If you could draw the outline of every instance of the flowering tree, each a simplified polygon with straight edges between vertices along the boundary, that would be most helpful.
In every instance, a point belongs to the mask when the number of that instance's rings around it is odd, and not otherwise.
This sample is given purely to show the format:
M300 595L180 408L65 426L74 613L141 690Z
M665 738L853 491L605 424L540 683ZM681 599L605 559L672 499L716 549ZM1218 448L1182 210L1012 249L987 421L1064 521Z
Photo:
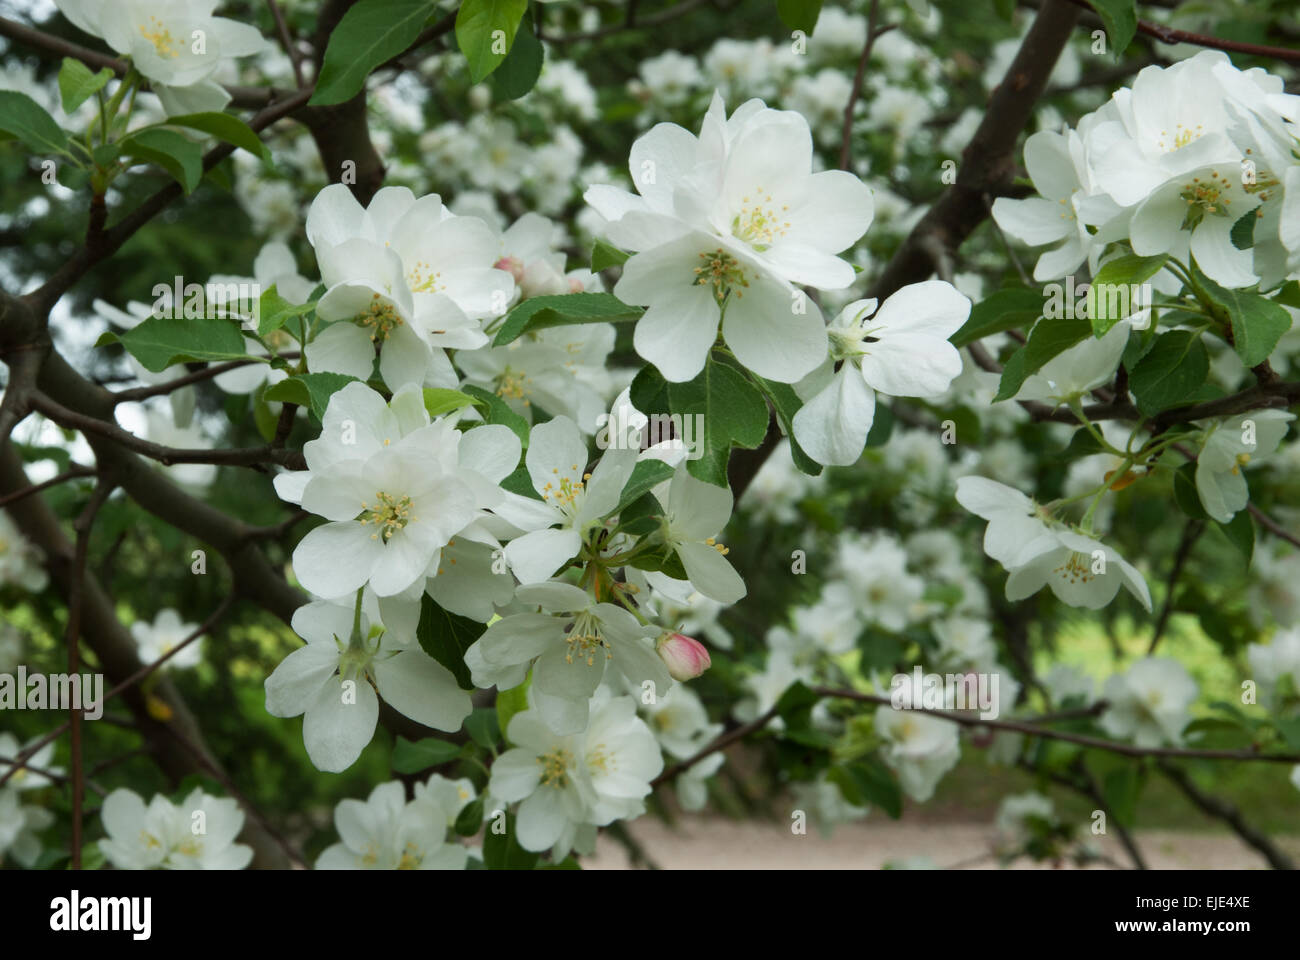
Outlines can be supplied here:
M926 802L963 763L1005 767L996 855L1088 862L1105 834L1145 867L1132 827L1162 781L1280 868L1289 855L1206 782L1244 770L1273 797L1300 787L1300 617L1292 429L1300 303L1300 97L1286 91L1300 57L1279 3L1190 13L1118 0L1013 4L687 0L669 5L488 0L253 1L61 0L1 4L3 172L0 449L0 858L19 867L527 868L581 863L603 826L645 859L626 822L675 809L760 812L733 760L769 784L794 832ZM1081 796L1082 817L1054 805Z

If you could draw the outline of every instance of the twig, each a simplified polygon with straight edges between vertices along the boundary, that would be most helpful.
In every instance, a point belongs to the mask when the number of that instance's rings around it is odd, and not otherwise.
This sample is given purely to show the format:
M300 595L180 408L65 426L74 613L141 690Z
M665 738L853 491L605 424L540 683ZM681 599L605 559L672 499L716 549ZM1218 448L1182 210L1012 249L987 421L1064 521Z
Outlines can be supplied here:
M1295 546L1300 547L1300 538L1290 533L1286 530L1254 504L1248 504L1248 509L1252 516L1273 535Z
M143 666L105 693L99 705L101 709L110 700L149 675L191 643L211 630L219 619L234 602L234 595L226 597L209 618L184 640L158 659ZM15 760L16 765L0 776L0 788L20 769L26 767L26 761L42 747L54 740L71 727L71 721L66 721L19 752Z
M777 716L777 710L775 706L754 720L721 735L698 753L667 768L651 782L652 789L672 780L712 754L724 749L747 736L761 729Z
M1191 780L1185 771L1166 761L1158 761L1157 766L1166 777L1179 788L1190 801L1208 816L1221 820L1230 826L1246 844L1260 852L1274 869L1285 870L1296 869L1295 863L1263 834L1244 820L1239 810L1232 804L1202 792Z
M285 51L290 60L295 81L295 85L301 90L304 86L304 77L302 72L301 55L295 46L287 24L276 0L267 0L268 6L275 22L278 36Z
M965 726L1004 730L1068 742L1087 747L1134 757L1161 757L1191 759L1251 760L1292 764L1300 763L1300 753L1264 753L1252 750L1196 749L1165 747L1145 748L1080 734L1046 728L1031 721L1018 721L982 719L974 712L966 713L946 710L912 707L912 711L929 714ZM811 691L819 696L842 698L892 707L891 698L849 690L821 687L814 687Z
M0 497L0 508L52 487L72 480L96 475L97 471L93 468L78 465L74 465L66 471L50 479L4 495Z
M1166 595L1147 653L1148 657L1153 655L1171 617L1177 581L1191 553L1193 546L1205 528L1204 521L1196 519L1190 519L1184 528L1182 535L1166 585Z
M19 769L24 769L31 773L46 777L55 783L66 784L71 783L72 779L68 776L47 768L33 766L25 762L20 764ZM93 780L87 778L85 783L101 797L105 796L105 790ZM16 758L4 756L0 756L0 766L17 763Z
M182 387L203 381L242 367L262 362L258 360L234 360L208 366L202 369L163 383L139 387L116 392L113 396L115 403L136 402L156 396L168 394ZM297 350L276 355L284 359L293 359L301 356Z
M1208 48L1300 63L1300 50L1261 45L1219 38L1213 36L1181 30L1139 19L1137 23L1137 32L1154 38L1164 43L1172 45L1187 43ZM1075 5L1088 10L1094 10L1093 5L1085 0L1069 0Z
M299 469L304 465L301 452L287 450L270 445L226 450L171 448L138 437L112 423L72 411L42 394L35 394L32 400L32 407L59 425L103 436L130 450L166 465L189 463L254 467L269 463L274 463Z
M110 476L101 474L100 479L85 508L74 523L76 535L73 569L68 596L68 617L65 638L67 645L69 676L75 677L80 674L80 640L82 605L90 537L97 514L116 486ZM84 772L82 764L81 711L77 706L69 706L72 798L71 851L71 869L81 870L82 826L82 809L84 793Z
M868 17L866 40L858 63L847 104L844 113L839 161L839 169L848 171L851 158L851 145L852 123L855 106L861 95L867 64L875 42L879 34L877 30L879 11L879 0L872 0Z

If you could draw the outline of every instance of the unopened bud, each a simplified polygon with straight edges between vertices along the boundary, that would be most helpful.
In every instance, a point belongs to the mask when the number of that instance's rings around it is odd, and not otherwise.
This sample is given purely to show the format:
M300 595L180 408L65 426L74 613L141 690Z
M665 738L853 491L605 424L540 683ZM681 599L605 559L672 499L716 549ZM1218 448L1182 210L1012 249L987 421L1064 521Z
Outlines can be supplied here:
M517 257L511 256L507 256L501 258L494 263L494 268L510 273L513 277L517 285L523 282L524 275L524 265Z
M675 680L684 681L698 677L712 665L708 650L697 640L679 633L664 633L656 643L657 653L666 665L669 673Z

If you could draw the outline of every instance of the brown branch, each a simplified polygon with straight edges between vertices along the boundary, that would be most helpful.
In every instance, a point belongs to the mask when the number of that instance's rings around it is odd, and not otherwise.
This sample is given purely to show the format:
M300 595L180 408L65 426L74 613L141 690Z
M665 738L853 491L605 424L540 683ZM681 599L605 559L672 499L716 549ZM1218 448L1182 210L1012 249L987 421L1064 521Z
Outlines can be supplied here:
M140 438L116 425L94 417L81 414L67 408L38 392L32 398L31 407L61 426L87 433L94 433L113 441L122 447L167 465L188 463L256 467L273 463L296 469L306 468L301 452L282 449L270 444L258 447L227 449L189 449L168 447Z
M91 268L115 252L143 226L183 193L179 183L172 182L153 194L114 226L97 235L93 244L84 245L38 289L23 298L41 315L45 316L62 295ZM250 119L248 126L257 133L302 107L310 97L312 91L304 88L268 106ZM205 173L230 155L236 148L231 144L221 143L203 155L203 168Z
M1204 521L1192 519L1185 525L1166 585L1166 594L1147 653L1148 657L1153 655L1162 637L1171 617L1177 582L1196 542L1205 529Z
M1248 509L1253 517L1272 534L1295 546L1300 547L1300 538L1290 533L1255 505L1252 503L1248 505Z
M74 464L70 469L50 479L13 492L0 497L0 508L52 487L72 480L96 475L97 471L92 468Z
M182 387L203 381L251 364L263 362L258 360L234 360L208 366L202 369L163 383L119 391L114 394L114 403L135 402L156 396L168 394ZM295 350L276 355L283 359L295 359L301 354Z
M548 43L561 46L579 42L599 39L634 29L640 30L670 22L705 4L705 0L683 0L683 2L660 12L646 16L637 16L634 23L630 17L617 24L582 33L559 36L539 33L538 38Z
M774 705L771 709L754 720L721 735L698 753L667 768L651 782L652 789L672 780L709 756L727 747L764 727L777 716L777 709Z
M167 678L161 678L152 686L152 696L166 704L172 715L165 725L151 714L142 691L136 686L123 687L121 693L142 736L150 743L161 770L174 782L204 768L168 734L167 727L178 730L194 744L204 743L194 718ZM140 668L136 643L118 619L115 606L92 574L86 573L82 590L82 636L96 655L103 673L111 680L129 677ZM40 496L28 497L6 509L23 536L41 548L52 585L66 598L70 592L74 566L74 550L59 521ZM271 838L255 823L246 823L241 839L255 848L255 862L262 867L283 867L287 861ZM14 449L0 447L0 493L29 486ZM133 461L143 464L128 454L122 457L99 463L125 488ZM52 735L42 739L37 748L67 729L67 723Z
M942 718L963 726L982 727L1059 740L1087 747L1134 757L1164 757L1182 759L1212 759L1273 762L1291 764L1300 763L1300 753L1263 753L1252 750L1197 749L1166 747L1145 748L1085 735L1045 728L1032 720L1020 721L981 719L976 713L912 707L911 710ZM885 706L893 706L890 698L851 690L820 687L814 687L811 691L819 696L842 698Z
M928 236L935 236L945 249L956 250L988 215L985 196L1001 196L1011 185L1016 171L1016 144L1047 84L1047 80L1078 19L1079 11L1063 0L1046 0L1035 18L1002 82L992 93L986 112L969 145L965 149L955 185L950 185L902 243L875 284L871 296L881 300L907 284L925 280L933 273L931 258L925 247Z
M72 782L72 778L66 775L47 768L35 766L25 760L20 760L16 757L0 756L0 766L15 764L9 775L21 768L30 772L47 778L54 782L67 785ZM88 778L85 783L100 796L104 796L106 792L98 783Z
M1186 31L1139 19L1137 25L1137 32L1171 45L1186 43L1213 49L1281 60L1300 64L1300 50L1261 45L1219 38L1213 36ZM1090 11L1095 8L1086 0L1069 0L1076 5Z
M877 28L879 13L879 0L872 0L868 17L866 40L857 66L848 100L844 112L839 160L839 169L848 171L851 158L852 123L855 106L861 95L867 64L879 32Z
M283 14L275 0L266 0L274 21L278 36L285 53L290 59L296 87L300 89L304 88L304 77L302 72L301 55L295 46Z
M84 593L89 542L96 516L115 488L112 478L102 475L85 508L74 523L76 538L74 551L73 570L68 592L68 616L65 637L67 647L69 676L76 677L80 675L80 651L82 600ZM82 811L84 792L84 770L82 765L81 710L76 706L70 706L69 711L72 798L71 825L71 869L81 870L82 828Z
M1296 869L1295 863L1266 836L1244 820L1239 810L1233 805L1201 791L1184 770L1166 761L1158 761L1157 766L1164 775L1181 790L1194 805L1208 816L1222 821L1230 826L1246 844L1261 853L1274 869L1285 870Z

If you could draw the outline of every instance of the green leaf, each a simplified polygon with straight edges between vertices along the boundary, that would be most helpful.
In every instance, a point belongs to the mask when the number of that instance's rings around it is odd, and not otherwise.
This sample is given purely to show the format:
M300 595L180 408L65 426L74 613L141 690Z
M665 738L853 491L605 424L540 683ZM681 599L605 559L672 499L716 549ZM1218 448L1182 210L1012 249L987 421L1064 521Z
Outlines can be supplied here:
M1209 370L1209 356L1199 334L1184 330L1175 330L1158 336L1152 347L1131 371L1130 386L1141 412L1149 416L1174 406L1191 402L1192 395L1206 380Z
M288 321L305 315L315 309L316 304L315 300L299 305L292 304L279 295L276 285L272 284L259 298L258 311L258 335L265 336L284 326Z
M873 447L884 446L890 440L895 421L893 413L889 406L880 403L876 409L872 425L868 432L865 443L865 447Z
M766 395L781 425L783 432L789 440L793 462L800 471L808 475L817 476L822 473L822 466L812 459L802 448L794 437L793 418L803 404L791 385L767 380L752 374L752 380Z
M1010 22L1013 19L1016 7L1016 0L993 0L994 11L1003 19Z
M225 361L245 358L247 354L242 331L237 323L228 318L175 318L151 316L132 329L121 334L119 339L126 350L151 372L159 372L177 363L195 361Z
M1276 302L1295 308L1300 309L1300 281L1292 280L1286 283L1277 291L1275 296Z
M431 417L435 418L477 403L474 397L460 391L442 388L424 388L423 395L425 408Z
M1233 225L1230 232L1230 240L1236 249L1244 250L1254 248L1254 233L1258 217L1254 209L1239 218Z
M323 420L324 413L333 394L358 379L349 375L328 372L299 374L286 379L269 387L263 397L268 401L292 403L310 410L318 421Z
M532 297L522 301L508 313L493 342L494 347L510 343L525 333L556 326L601 322L622 322L639 318L644 310L623 303L610 293L574 293L562 295Z
M0 129L22 141L28 148L37 153L57 153L67 155L69 146L67 136L50 115L29 96L14 91L0 90Z
M1300 716L1287 718L1278 717L1273 722L1289 747L1293 750L1300 750Z
M110 68L104 67L97 73L92 73L88 67L80 61L69 57L64 59L58 77L58 82L63 110L67 114L73 113L84 101L104 87L114 74Z
M484 624L445 610L426 594L422 598L420 618L417 629L417 638L423 650L453 673L460 688L468 690L474 689L469 669L464 662L464 652L485 632Z
M1186 462L1175 471L1173 483L1175 501L1179 507L1189 518L1207 521L1208 517L1201 502L1195 483L1196 462Z
M1227 523L1218 523L1219 527L1228 539L1244 557L1248 568L1252 560L1255 541L1255 532L1252 517L1248 510L1242 509Z
M1150 306L1150 298L1142 295L1141 286L1162 269L1168 258L1168 253L1149 257L1129 255L1119 257L1101 266L1091 282L1086 296L1087 310L1095 337L1101 338L1119 321L1130 315L1138 304Z
M180 183L187 194L196 188L203 175L202 151L199 145L177 132L159 128L147 128L122 139L119 143L123 154L150 162L162 167Z
M484 816L484 802L482 797L478 797L466 805L457 816L453 829L457 835L469 837L477 834L482 827Z
M672 478L676 469L670 465L657 459L646 459L636 464L621 493L618 505L613 513L618 513L661 483Z
M1135 0L1089 0L1102 21L1109 40L1112 54L1117 61L1131 42L1137 30L1137 15L1135 7Z
M1244 365L1249 369L1267 360L1281 336L1290 329L1291 315L1279 304L1256 293L1224 288L1207 277L1193 264L1193 277L1230 323L1234 348Z
M768 408L761 393L736 368L709 358L701 374L689 382L668 384L668 394L672 412L683 416L698 416L704 429L699 458L687 460L687 469L696 478L723 487L728 485L727 466L732 446L754 449L762 443L768 428Z
M777 0L777 11L782 22L792 30L799 30L811 35L814 31L824 0Z
M498 728L504 736L508 730L510 721L515 715L528 709L528 700L527 693L530 681L526 681L518 686L504 691L498 691L495 706L497 717Z
M463 392L471 396L484 414L487 423L502 424L510 428L520 438L522 446L526 449L529 441L529 425L527 420L510 408L504 400L495 394L483 388L471 385L464 385Z
M500 482L500 486L507 491L536 500L543 501L544 497L534 488L530 474L525 466L520 466Z
M464 722L464 728L474 742L485 749L490 750L494 749L501 739L501 732L498 726L498 721L495 707L480 707L474 709Z
M532 870L536 865L540 855L524 850L517 842L517 826L514 814L504 813L504 832L497 833L499 818L494 816L488 823L483 842L483 855L485 867L494 870Z
M596 273L613 266L622 266L631 255L601 239L595 239L591 255L591 272Z
M543 66L544 48L533 32L530 18L525 17L516 35L515 41L506 57L492 76L492 86L495 98L503 101L517 99L528 93L536 83Z
M457 744L433 738L427 738L412 742L398 735L392 754L391 763L394 771L401 774L417 774L429 768L450 762L460 756L460 748Z
M457 13L455 30L458 47L468 60L472 82L477 84L498 68L506 58L514 41L520 22L527 8L527 0L463 0Z
M787 688L778 699L775 706L778 714L784 722L787 732L809 727L811 720L811 711L820 698L806 685L801 681L796 681Z
M1092 331L1088 318L1077 317L1073 318L1043 318L1032 329L1025 344L1013 353L1005 365L995 402L1012 398L1020 389L1027 377L1035 373L1056 356L1085 339Z
M1109 772L1104 778L1102 786L1102 794L1115 819L1123 826L1128 827L1134 826L1138 800L1142 784L1139 772L1133 765L1125 765Z
M951 343L959 348L984 337L1011 329L1030 326L1043 315L1044 299L1042 291L1019 287L1008 287L997 291L973 307L966 323L949 338Z
M629 390L629 399L635 408L648 416L657 413L663 414L669 412L668 383L652 365L647 365L635 376Z
M319 77L309 105L315 106L336 104L350 99L363 89L367 77L372 70L408 49L415 41L429 16L437 10L434 0L360 0L347 11L330 35Z
M902 794L898 784L890 770L878 758L867 756L847 765L845 769L852 778L864 800L883 809L891 818L898 819L902 813Z
M255 132L245 122L230 114L219 112L203 112L172 117L167 118L166 124L170 126L179 126L200 131L239 148L243 149L267 162L271 161L271 153Z

